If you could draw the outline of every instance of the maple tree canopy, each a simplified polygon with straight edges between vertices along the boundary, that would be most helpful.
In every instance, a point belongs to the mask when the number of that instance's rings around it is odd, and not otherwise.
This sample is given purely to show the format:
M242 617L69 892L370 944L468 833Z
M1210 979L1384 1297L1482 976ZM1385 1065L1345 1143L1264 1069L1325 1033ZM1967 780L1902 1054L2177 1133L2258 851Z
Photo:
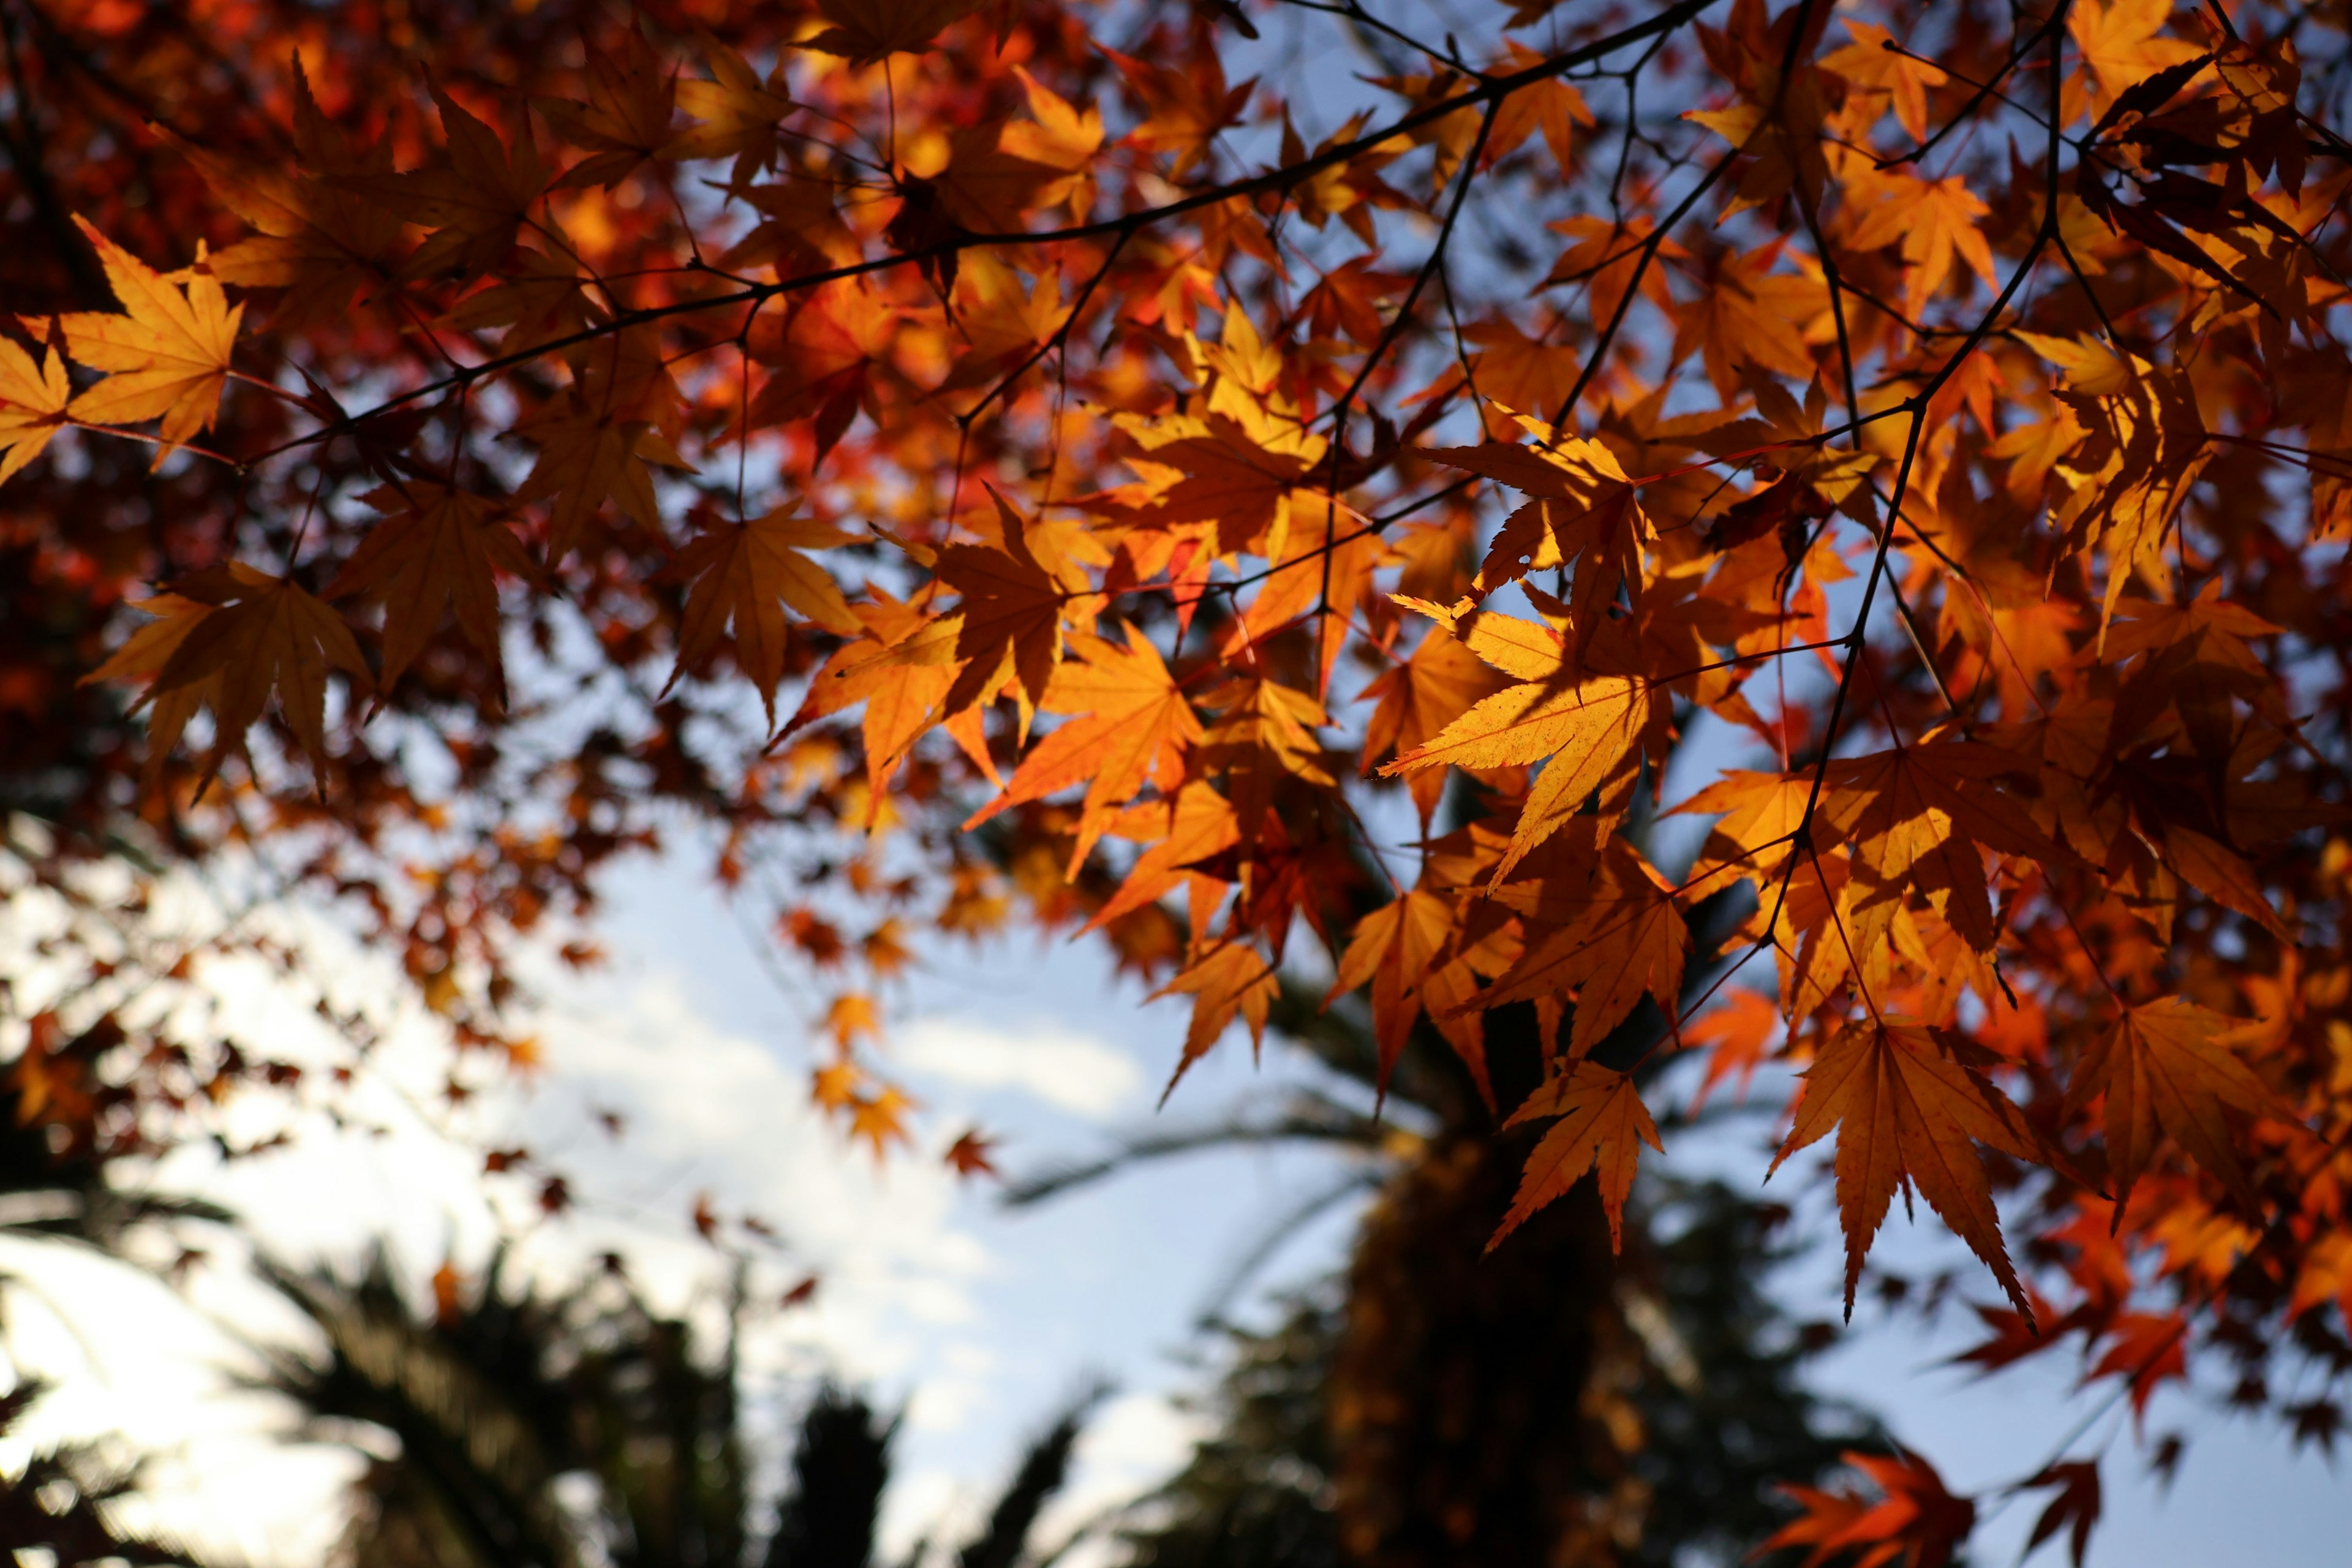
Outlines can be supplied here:
M1265 1022L1288 973L1369 1011L1385 1066L1426 1031L1486 1086L1488 1015L1530 1008L1547 1045L1541 1086L1496 1119L1547 1127L1495 1239L1590 1175L1615 1222L1672 1088L1794 1068L1783 1157L1821 1143L1845 1237L1848 1311L1893 1201L1918 1197L1982 1262L1987 1367L2063 1349L2136 1402L2208 1356L2309 1432L2331 1435L2352 1357L2352 994L2345 774L2352 649L2352 154L2345 6L2153 0L1467 2L1475 32L1370 0L1106 6L1075 0L647 0L638 7L42 0L6 8L7 336L0 337L0 495L7 566L0 682L16 876L63 901L53 987L11 994L23 1102L82 1147L143 1150L241 1081L294 1076L246 1041L191 1041L162 1022L191 949L122 937L174 864L336 903L388 949L475 1062L523 1058L513 960L627 852L708 843L719 882L827 985L815 1095L879 1153L920 1126L877 1051L890 980L925 942L1025 925L1095 942L1191 1013L1184 1063ZM1813 1492L1781 1543L1940 1561L1974 1518L1920 1460L1874 1458L1882 1500ZM2043 1536L2096 1512L2063 1467ZM234 921L194 944L295 956Z

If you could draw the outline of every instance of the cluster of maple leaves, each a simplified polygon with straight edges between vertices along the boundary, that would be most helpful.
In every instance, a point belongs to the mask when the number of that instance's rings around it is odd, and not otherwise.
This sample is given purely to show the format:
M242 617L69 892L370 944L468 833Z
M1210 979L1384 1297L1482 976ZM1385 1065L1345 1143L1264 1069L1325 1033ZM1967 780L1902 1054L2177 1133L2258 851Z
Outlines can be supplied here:
M1697 1098L1771 1061L1799 1069L1782 1157L1831 1140L1850 1310L1895 1195L1921 1196L1998 1282L1985 1366L2073 1345L2139 1405L2207 1346L2256 1405L2282 1356L2323 1373L2288 1409L2305 1435L2331 1442L2352 1353L2352 957L2344 951L2352 442L2345 19L2320 8L2085 0L2035 5L1519 5L1465 41L1360 4L1109 10L1040 0L821 0L809 10L683 0L623 18L555 4L524 16L220 4L199 37L111 4L42 5L10 80L23 124L91 154L68 189L16 133L12 197L40 232L11 289L20 338L0 338L0 479L20 598L52 597L47 641L12 643L0 697L35 763L75 780L52 819L89 836L120 816L195 853L234 845L364 912L465 1043L509 1050L509 954L551 912L587 907L600 867L668 833L712 833L720 878L824 988L815 1095L877 1151L909 1137L909 1104L879 1065L880 994L924 934L1075 930L1192 1008L1183 1064L1265 1019L1303 942L1369 1009L1384 1068L1427 1029L1486 1087L1486 1015L1531 1007L1547 1049L1541 1089L1497 1118L1549 1123L1496 1239L1590 1174L1617 1224L1674 1061L1699 1058ZM1937 1562L1974 1518L1917 1459L1873 1459L1885 1501L1816 1493L1781 1543ZM96 1077L124 1025L45 1026L18 1070ZM2044 1472L2079 1557L2097 1496L2076 1462ZM1338 42L1377 68L1337 86L1303 65ZM1347 104L1317 137L1305 87Z

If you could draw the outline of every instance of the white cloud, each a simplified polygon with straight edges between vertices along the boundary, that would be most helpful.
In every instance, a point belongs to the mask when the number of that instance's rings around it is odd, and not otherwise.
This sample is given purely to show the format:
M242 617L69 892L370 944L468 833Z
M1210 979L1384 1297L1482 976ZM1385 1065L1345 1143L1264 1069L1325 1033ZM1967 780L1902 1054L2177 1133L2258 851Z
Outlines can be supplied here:
M973 1089L1015 1089L1060 1110L1097 1121L1126 1107L1143 1082L1140 1068L1129 1056L1105 1042L1045 1024L1017 1035L964 1019L935 1016L919 1020L899 1033L894 1056L915 1072Z

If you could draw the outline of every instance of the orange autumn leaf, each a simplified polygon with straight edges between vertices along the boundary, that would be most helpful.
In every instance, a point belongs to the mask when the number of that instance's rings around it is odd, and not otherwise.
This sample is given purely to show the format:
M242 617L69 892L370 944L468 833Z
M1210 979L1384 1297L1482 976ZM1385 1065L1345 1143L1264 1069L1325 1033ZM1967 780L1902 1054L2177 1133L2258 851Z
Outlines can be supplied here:
M108 281L123 308L122 313L73 312L59 318L68 355L83 365L109 373L104 380L73 398L68 413L77 420L121 425L156 418L166 451L210 427L226 382L244 306L230 307L202 254L180 287L158 274L79 217L80 231L98 252Z
M1654 719L1654 694L1639 677L1594 675L1580 679L1566 678L1521 681L1481 700L1426 742L1385 766L1383 773L1392 774L1443 765L1476 769L1548 762L1524 807L1509 854L1496 872L1498 880L1584 805L1586 798L1632 758Z
M1378 1065L1376 1089L1384 1094L1391 1073L1423 1006L1423 987L1454 924L1454 911L1449 901L1433 893L1415 889L1366 915L1359 923L1339 963L1326 1007L1341 995L1370 984Z
M2241 1022L2176 997L2127 1008L2079 1064L2069 1088L2069 1101L2079 1104L2103 1093L2106 1152L2115 1189L2116 1223L2154 1152L2160 1128L2252 1213L2262 1208L2237 1154L2224 1111L2248 1116L2276 1113L2277 1106L2270 1092L2225 1042Z
M936 567L940 579L962 595L961 619L955 657L969 661L983 679L973 684L972 696L992 688L992 679L999 669L1009 670L1032 705L1042 701L1062 658L1061 617L1065 595L1059 584L1030 555L1022 521L1000 499L1004 547L957 543L940 552Z
M1274 969L1259 952L1244 944L1220 942L1171 981L1160 994L1190 994L1194 1001L1181 1057L1169 1085L1169 1091L1194 1060L1206 1054L1237 1017L1247 1024L1255 1045L1262 1037L1271 1003L1280 987Z
M1840 1216L1846 1238L1846 1300L1849 1315L1865 1255L1898 1187L1911 1185L1986 1264L2021 1312L2030 1309L2002 1240L1979 1142L2027 1161L2038 1158L2037 1139L2005 1096L1926 1028L1913 1024L1875 1020L1847 1026L1804 1072L1805 1089L1793 1125L1773 1163L1774 1170L1792 1153L1836 1131L1835 1183Z
M1528 1098L1507 1121L1511 1127L1546 1117L1559 1117L1528 1156L1518 1190L1486 1249L1490 1252L1538 1211L1560 1196L1590 1173L1596 1174L1611 1229L1612 1248L1622 1249L1622 1213L1632 1188L1642 1142L1663 1152L1655 1126L1630 1075L1607 1069L1589 1061L1579 1061Z
M1042 799L1079 784L1087 784L1084 815L1072 862L1082 861L1108 824L1109 814L1153 779L1170 789L1182 777L1184 755L1205 738L1191 703L1148 638L1129 626L1124 646L1083 634L1072 634L1069 646L1077 658L1055 668L1039 705L1044 710L1070 716L1036 742L998 797L965 822L967 830L1023 802Z
M911 1144L914 1137L907 1123L915 1103L895 1087L885 1085L868 1097L855 1101L849 1110L850 1137L866 1142L877 1163L886 1156L891 1144Z
M1646 992L1671 1020L1691 950L1688 931L1669 887L1630 845L1612 838L1594 863L1566 874L1503 884L1493 894L1496 902L1523 915L1528 926L1528 944L1517 962L1475 999L1481 1008L1573 994L1576 1005L1567 1051L1580 1059L1631 1013Z
M1847 1451L1841 1458L1876 1486L1881 1495L1875 1502L1851 1490L1783 1485L1778 1489L1805 1511L1762 1542L1759 1552L1811 1547L1801 1568L1815 1568L1844 1559L1859 1565L1901 1564L1901 1568L1943 1568L1976 1526L1977 1510L1971 1498L1952 1494L1934 1467L1919 1456L1899 1449L1892 1456Z

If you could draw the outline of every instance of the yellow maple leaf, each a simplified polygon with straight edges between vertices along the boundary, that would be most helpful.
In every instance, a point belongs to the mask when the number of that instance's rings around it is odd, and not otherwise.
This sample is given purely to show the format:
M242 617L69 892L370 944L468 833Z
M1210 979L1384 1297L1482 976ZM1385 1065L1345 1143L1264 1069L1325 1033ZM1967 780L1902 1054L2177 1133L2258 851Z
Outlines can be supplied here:
M1039 705L1048 711L1072 715L1036 743L1001 795L964 824L966 831L1013 805L1044 797L1082 783L1087 789L1071 864L1075 870L1107 829L1112 814L1153 778L1170 791L1182 779L1184 754L1204 737L1199 721L1154 645L1129 626L1125 647L1087 634L1073 634L1069 643L1078 658L1056 668Z
M229 307L218 280L207 270L203 248L183 288L174 285L78 217L76 221L97 252L124 313L73 312L59 318L69 356L87 367L110 373L104 380L72 400L71 417L98 424L126 424L158 418L165 454L212 425L226 378L244 306Z
M2067 28L2095 76L2098 88L2096 107L2103 110L2118 93L2160 70L2192 58L2203 51L2188 40L2158 37L2173 13L2171 0L2074 0L2066 16Z
M1843 21L1853 42L1821 58L1820 65L1867 91L1885 94L1900 125L1916 142L1927 135L1927 91L1946 82L1947 73L1935 65L1896 50L1890 32L1849 16Z
M46 349L38 364L15 342L0 337L0 482L16 474L40 454L57 430L64 426L71 392L65 367L53 348Z

